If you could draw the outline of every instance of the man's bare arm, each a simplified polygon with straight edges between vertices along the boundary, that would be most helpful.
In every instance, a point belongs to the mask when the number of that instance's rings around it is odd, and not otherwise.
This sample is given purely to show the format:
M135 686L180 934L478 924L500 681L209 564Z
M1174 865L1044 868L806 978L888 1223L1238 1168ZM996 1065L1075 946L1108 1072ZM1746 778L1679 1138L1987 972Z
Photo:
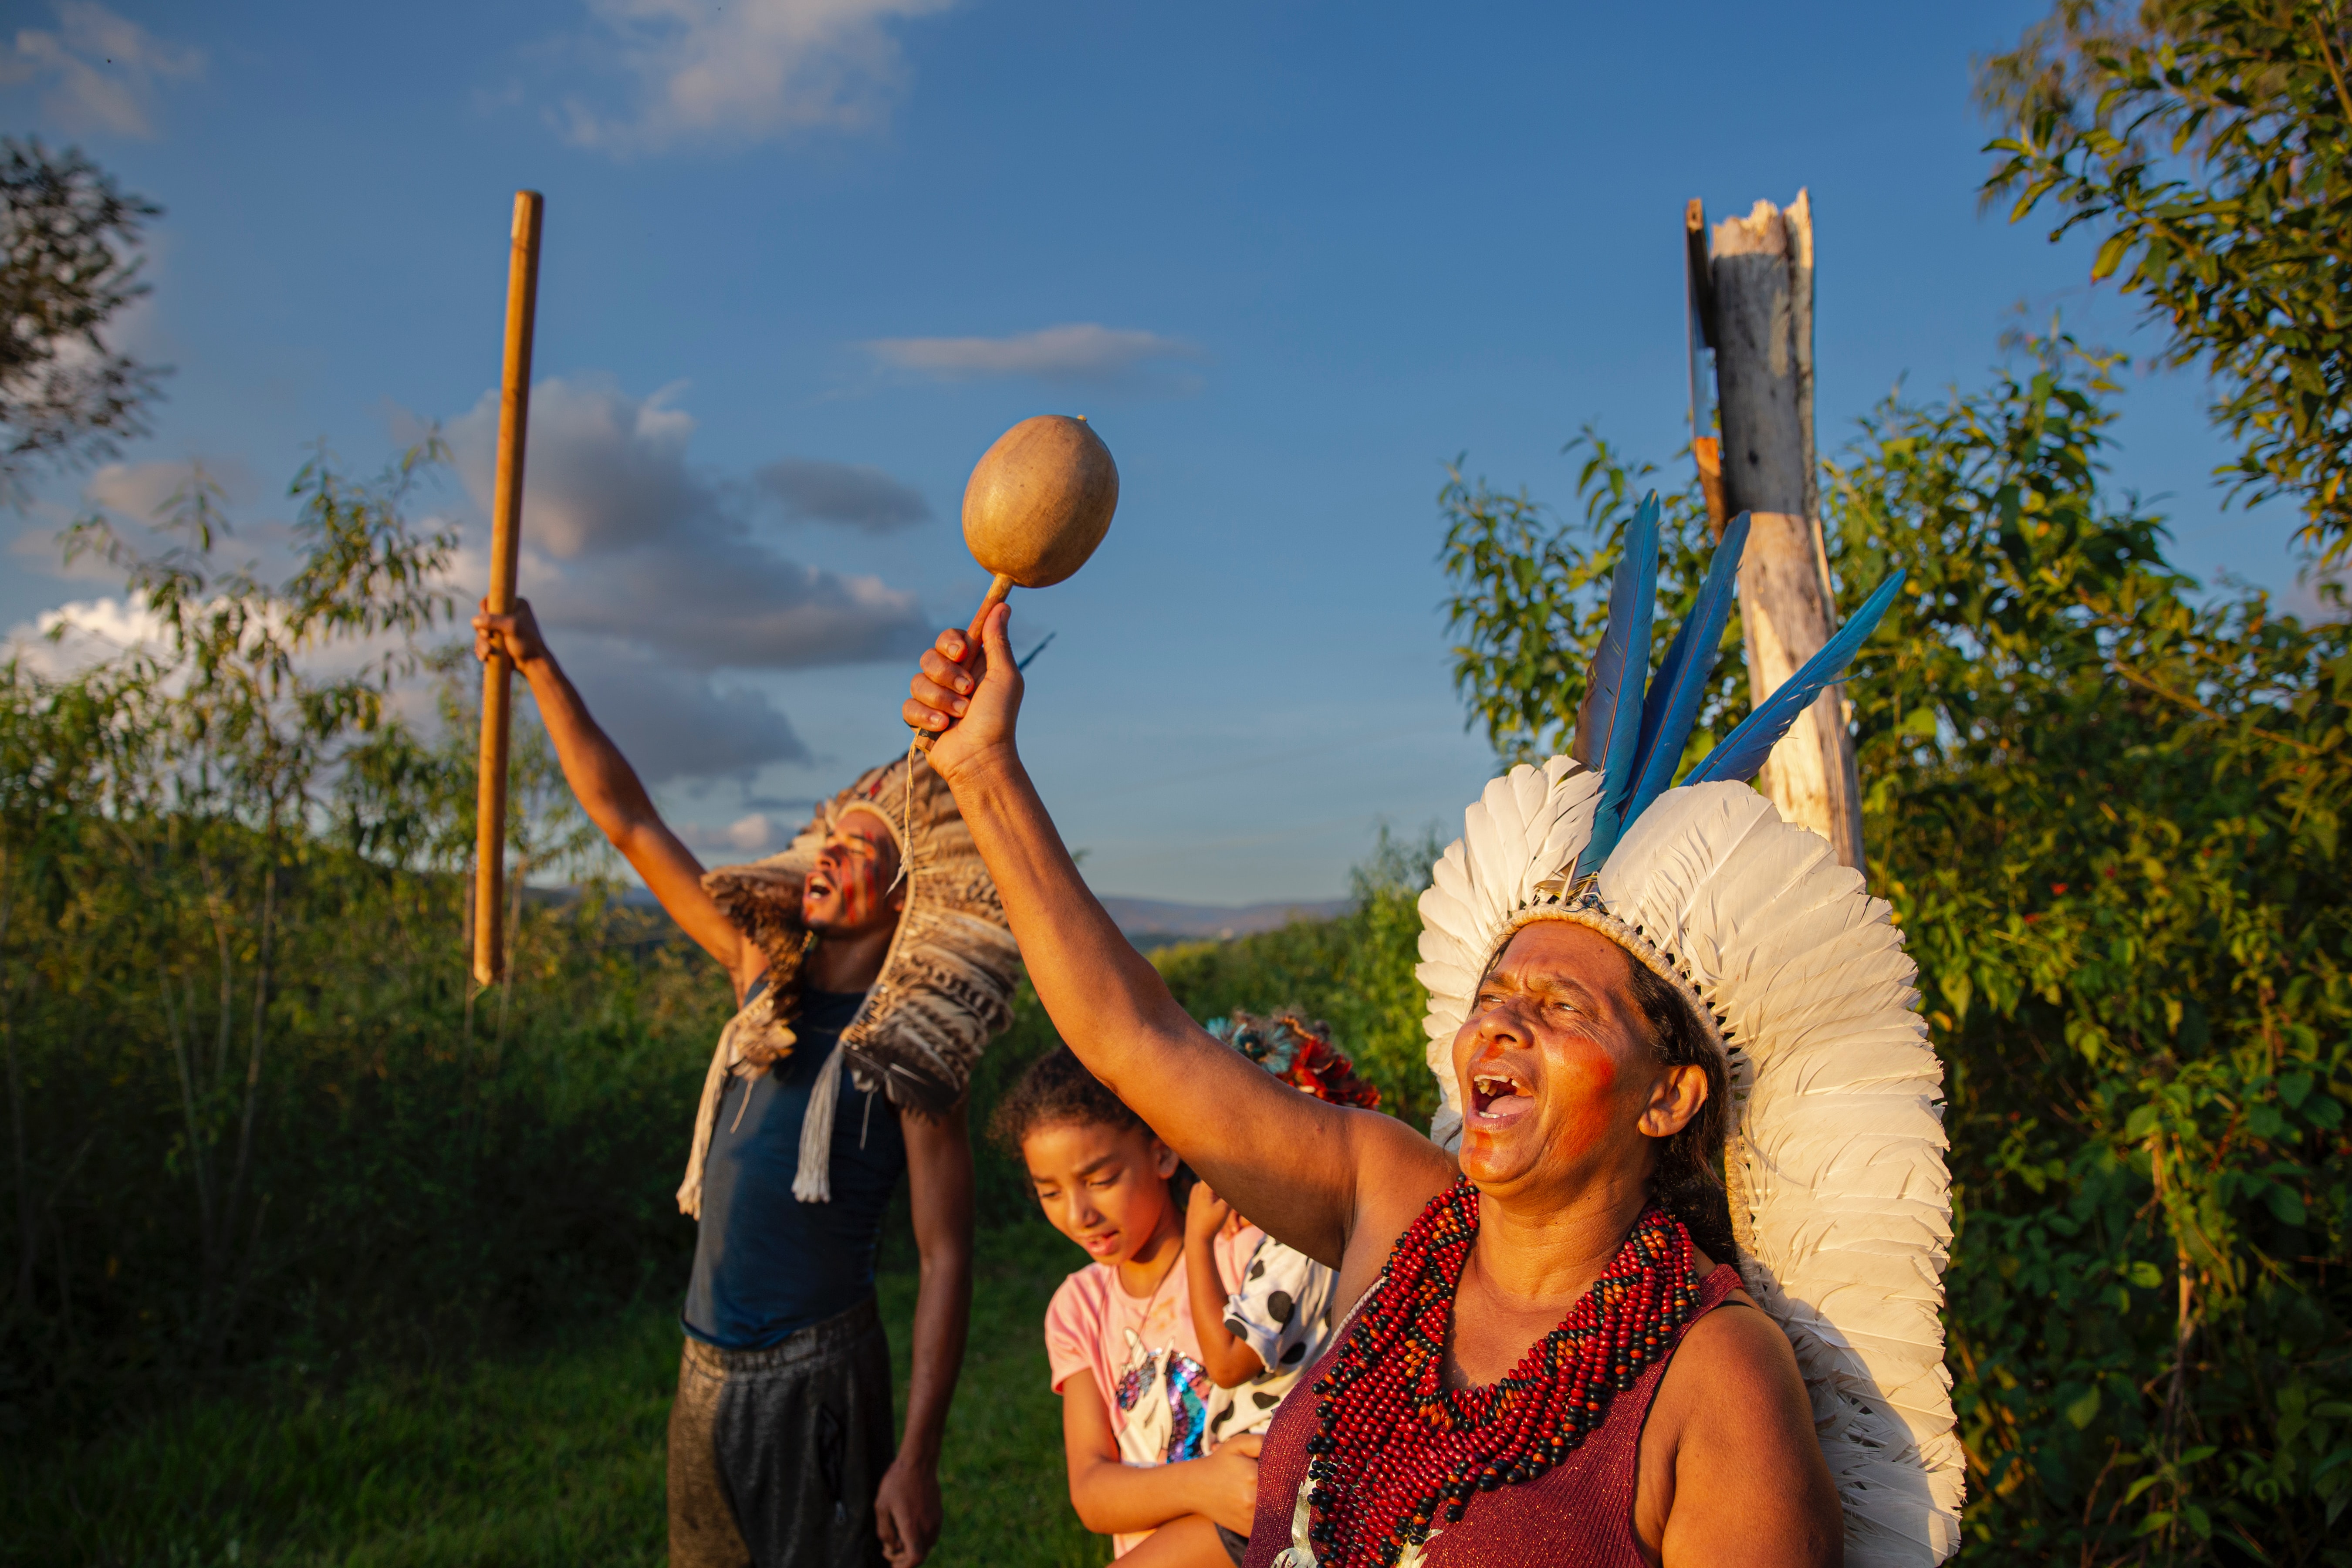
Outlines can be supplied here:
M518 600L512 616L476 616L476 655L485 659L499 646L528 680L568 783L585 813L645 880L647 887L679 926L728 970L740 992L766 968L765 954L740 933L701 884L702 865L660 818L635 770L601 729L544 642L527 601Z
M1153 967L1124 939L1080 876L1018 757L1013 732L1023 684L1006 640L1007 612L1001 607L984 623L985 654L973 657L961 632L944 633L916 679L905 716L934 732L945 715L958 721L934 742L931 759L954 791L964 819L991 870L1040 1000L1073 1052L1215 1188L1268 1233L1322 1262L1339 1266L1360 1230L1381 1254L1423 1203L1453 1178L1452 1162L1426 1140L1389 1116L1342 1108L1297 1093L1207 1035L1181 1010ZM1379 1264L1375 1256L1367 1268L1347 1268L1341 1289Z
M912 1340L912 1365L903 1436L894 1463L881 1483L877 1502L877 1526L893 1568L909 1568L926 1556L937 1540L943 1518L937 1474L944 1426L965 1349L970 1313L973 1227L973 1170L966 1108L961 1105L935 1122L909 1113L901 1116L908 1153L909 1196L920 1268Z

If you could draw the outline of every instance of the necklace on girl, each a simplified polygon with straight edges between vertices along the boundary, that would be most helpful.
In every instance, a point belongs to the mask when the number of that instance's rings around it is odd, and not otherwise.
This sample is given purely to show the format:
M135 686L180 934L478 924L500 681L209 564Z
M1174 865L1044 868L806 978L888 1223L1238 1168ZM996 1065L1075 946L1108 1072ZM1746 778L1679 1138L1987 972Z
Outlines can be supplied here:
M1448 1390L1440 1374L1457 1289L1477 1233L1480 1197L1466 1179L1456 1178L1398 1239L1378 1285L1327 1373L1315 1385L1317 1427L1307 1441L1308 1538L1320 1568L1394 1568L1419 1554L1437 1526L1459 1521L1475 1493L1535 1479L1601 1426L1614 1394L1630 1389L1645 1366L1669 1351L1698 1302L1691 1238L1683 1223L1654 1205L1646 1206L1608 1268L1561 1323L1528 1350L1510 1373L1488 1386Z

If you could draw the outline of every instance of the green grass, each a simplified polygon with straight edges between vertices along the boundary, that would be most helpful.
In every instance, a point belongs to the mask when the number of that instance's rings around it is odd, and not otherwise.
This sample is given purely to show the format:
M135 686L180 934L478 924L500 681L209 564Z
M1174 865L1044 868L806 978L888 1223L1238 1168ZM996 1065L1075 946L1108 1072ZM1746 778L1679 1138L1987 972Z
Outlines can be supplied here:
M474 1568L478 1565L658 1564L666 1560L663 1444L680 1346L672 1301L646 1302L530 1355L488 1360L456 1374L371 1374L330 1391L287 1383L268 1394L201 1401L59 1453L29 1447L0 1458L0 1560L34 1565L343 1565L355 1568ZM971 1346L947 1432L942 1477L948 1522L932 1563L1091 1566L1108 1561L1108 1542L1085 1532L1069 1508L1064 1481L1058 1402L1047 1387L1041 1321L1053 1289L1080 1256L1035 1221L981 1236ZM883 1276L881 1298L903 1395L915 1280L898 1271Z

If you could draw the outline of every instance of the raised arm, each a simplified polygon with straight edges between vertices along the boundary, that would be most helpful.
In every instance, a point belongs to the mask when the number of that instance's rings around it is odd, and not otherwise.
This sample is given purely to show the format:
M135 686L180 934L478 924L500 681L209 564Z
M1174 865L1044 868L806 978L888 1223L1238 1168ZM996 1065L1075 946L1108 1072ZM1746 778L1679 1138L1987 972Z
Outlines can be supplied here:
M1070 1048L1203 1178L1270 1234L1319 1260L1342 1268L1342 1290L1378 1267L1347 1256L1360 1234L1380 1253L1453 1173L1452 1162L1420 1134L1385 1115L1332 1106L1290 1089L1206 1034L1177 1005L1156 971L1126 941L1079 876L1016 752L1014 729L1024 685L1006 641L1009 610L1000 605L982 621L982 649L950 629L925 657L904 711L909 723L936 734L930 759L948 783L995 881L1039 998Z
M648 889L681 928L726 968L735 982L739 994L767 967L764 952L742 936L701 884L702 864L660 818L636 773L592 716L542 639L528 601L518 600L511 616L478 614L474 620L477 657L486 659L499 647L527 679L566 778L585 813L643 878Z

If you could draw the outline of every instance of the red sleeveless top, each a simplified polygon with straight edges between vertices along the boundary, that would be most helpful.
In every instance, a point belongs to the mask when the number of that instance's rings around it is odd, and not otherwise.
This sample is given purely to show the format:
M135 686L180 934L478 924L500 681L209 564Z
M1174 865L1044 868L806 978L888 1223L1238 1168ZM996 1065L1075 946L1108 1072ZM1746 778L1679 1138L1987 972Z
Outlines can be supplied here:
M1421 1560L1431 1568L1493 1568L1538 1563L1556 1568L1642 1568L1643 1562L1633 1526L1639 1443L1651 1404L1672 1357L1670 1352L1644 1368L1632 1388L1612 1399L1601 1426L1539 1478L1475 1495L1463 1520L1432 1532ZM1272 1568L1277 1556L1292 1545L1298 1494L1307 1476L1306 1444L1316 1427L1313 1385L1347 1339L1344 1323L1325 1355L1293 1386L1265 1436L1260 1458L1256 1510L1244 1568ZM1691 1322L1720 1305L1742 1283L1736 1268L1720 1264L1700 1282L1698 1305Z

